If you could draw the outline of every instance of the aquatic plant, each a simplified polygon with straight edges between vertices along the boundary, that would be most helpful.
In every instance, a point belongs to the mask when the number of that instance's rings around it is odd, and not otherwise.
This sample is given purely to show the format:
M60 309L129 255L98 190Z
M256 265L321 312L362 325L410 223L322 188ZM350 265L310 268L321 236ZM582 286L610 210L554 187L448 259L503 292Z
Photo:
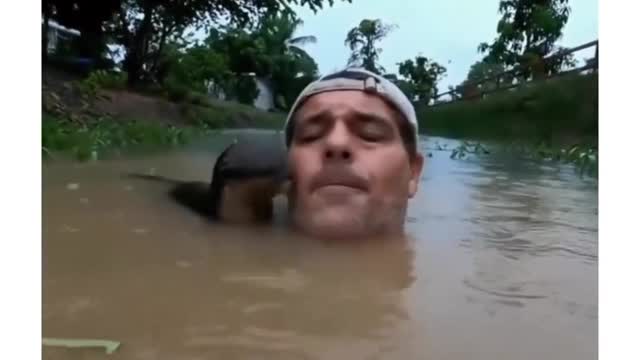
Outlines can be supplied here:
M598 150L596 146L587 144L577 144L567 147L553 147L543 143L535 144L517 141L492 145L484 145L479 142L463 141L459 146L451 150L450 159L463 159L469 157L469 155L488 155L494 153L499 153L508 154L526 159L541 161L570 164L574 165L581 176L586 174L592 176L597 176L598 164ZM430 150L443 151L449 150L436 143L436 146Z
M96 160L104 157L111 153L126 149L150 149L172 147L184 145L198 137L204 136L213 133L213 129L205 127L176 127L178 126L145 121L101 119L85 124L80 124L67 120L57 119L43 114L42 127L42 154L44 158L53 158L55 153L67 154L78 160L84 161L89 160Z
M489 154L490 152L486 147L479 143L473 143L469 141L463 141L463 143L454 149L453 149L451 153L450 158L454 159L458 158L461 159L465 157L468 153L475 154Z

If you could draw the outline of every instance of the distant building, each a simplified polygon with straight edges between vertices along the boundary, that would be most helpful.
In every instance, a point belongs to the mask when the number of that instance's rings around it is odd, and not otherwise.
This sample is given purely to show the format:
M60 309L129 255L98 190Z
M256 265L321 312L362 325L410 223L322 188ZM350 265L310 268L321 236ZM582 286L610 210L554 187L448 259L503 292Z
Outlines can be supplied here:
M272 82L266 78L255 77L256 85L259 92L258 95L254 101L254 107L267 111L273 109L275 105Z
M80 36L80 31L74 29L70 29L63 26L52 20L49 20L48 23L49 26L47 36L48 40L47 45L47 53L51 54L55 52L61 44L70 41L75 37ZM44 20L41 21L44 23Z

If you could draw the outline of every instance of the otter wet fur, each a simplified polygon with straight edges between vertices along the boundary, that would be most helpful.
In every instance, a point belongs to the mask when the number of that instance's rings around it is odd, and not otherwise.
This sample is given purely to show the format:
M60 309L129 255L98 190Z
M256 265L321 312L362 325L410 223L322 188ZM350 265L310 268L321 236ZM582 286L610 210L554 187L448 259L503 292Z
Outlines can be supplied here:
M276 143L255 141L230 144L218 157L213 168L210 183L191 181L181 181L161 176L131 173L125 175L129 177L165 183L172 186L169 195L174 201L196 213L212 220L235 223L256 222L267 222L273 217L273 198L281 192L286 181L286 171L285 154Z
M164 183L171 186L171 188L168 194L175 202L206 218L214 219L218 219L217 208L217 202L210 190L210 184L203 182L191 181L193 182L176 180L161 176L134 173L130 173L125 175L130 178L135 178L144 180Z

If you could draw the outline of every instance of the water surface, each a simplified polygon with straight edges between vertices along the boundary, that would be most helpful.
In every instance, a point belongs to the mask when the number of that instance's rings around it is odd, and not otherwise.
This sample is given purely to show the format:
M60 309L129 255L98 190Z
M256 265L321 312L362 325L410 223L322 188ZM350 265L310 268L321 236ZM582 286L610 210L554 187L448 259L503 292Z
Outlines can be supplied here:
M298 238L279 227L242 228L210 224L168 200L165 184L122 178L124 172L154 173L179 179L208 181L215 153L186 151L86 164L54 163L43 166L43 337L107 338L123 342L117 352L108 356L97 349L44 348L45 359L485 359L596 359L597 349L597 184L592 180L579 178L570 167L551 166L498 157L451 160L446 152L435 151L427 161L419 192L410 204L407 229L411 239L397 242L338 245ZM420 144L425 150L445 139L431 139Z

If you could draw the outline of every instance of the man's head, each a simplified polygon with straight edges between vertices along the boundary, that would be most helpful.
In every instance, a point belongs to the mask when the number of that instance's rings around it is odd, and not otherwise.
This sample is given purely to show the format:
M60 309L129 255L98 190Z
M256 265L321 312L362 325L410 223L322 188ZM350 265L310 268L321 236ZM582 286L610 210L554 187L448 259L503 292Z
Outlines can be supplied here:
M293 106L285 130L288 152L288 160L292 184L290 196L292 214L297 227L309 234L322 237L347 238L399 233L403 228L408 200L416 193L424 158L417 150L417 123L412 105L400 90L388 80L360 69L348 70L324 77L307 87Z

